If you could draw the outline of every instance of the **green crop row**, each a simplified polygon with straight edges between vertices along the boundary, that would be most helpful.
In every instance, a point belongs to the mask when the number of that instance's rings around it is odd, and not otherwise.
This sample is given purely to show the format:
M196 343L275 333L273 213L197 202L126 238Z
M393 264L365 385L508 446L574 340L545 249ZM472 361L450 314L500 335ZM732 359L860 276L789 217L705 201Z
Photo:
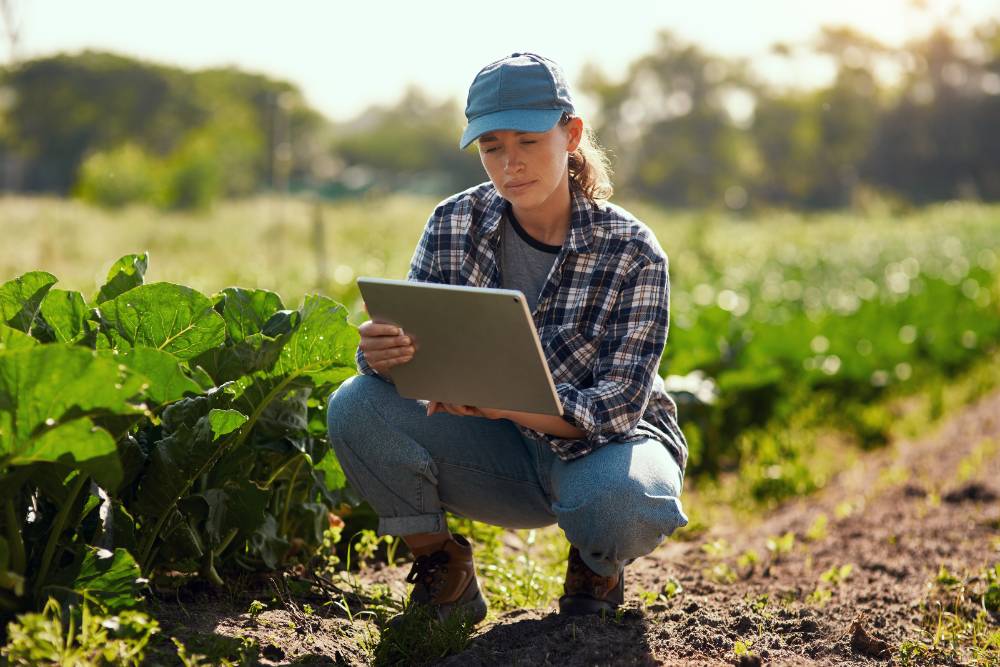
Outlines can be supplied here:
M939 387L1000 345L1000 217L995 210L970 208L953 212L943 208L924 220L872 223L847 218L834 228L804 223L727 226L725 239L711 226L686 238L672 272L675 276L671 331L660 369L680 405L682 426L690 442L692 472L712 474L745 462L762 448L782 450L769 454L770 477L780 477L794 455L795 445L774 444L774 434L801 425L807 412L811 423L824 423L852 435L865 447L885 442L893 420L883 404L890 398ZM762 495L786 495L795 489L776 483Z

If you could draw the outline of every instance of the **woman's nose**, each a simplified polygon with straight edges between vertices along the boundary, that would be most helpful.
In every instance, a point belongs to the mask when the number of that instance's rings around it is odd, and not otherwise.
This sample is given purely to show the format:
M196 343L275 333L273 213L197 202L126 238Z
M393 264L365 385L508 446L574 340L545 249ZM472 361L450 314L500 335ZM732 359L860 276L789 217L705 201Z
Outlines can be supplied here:
M523 165L519 150L515 148L513 148L506 151L506 156L505 171L512 172L519 170Z

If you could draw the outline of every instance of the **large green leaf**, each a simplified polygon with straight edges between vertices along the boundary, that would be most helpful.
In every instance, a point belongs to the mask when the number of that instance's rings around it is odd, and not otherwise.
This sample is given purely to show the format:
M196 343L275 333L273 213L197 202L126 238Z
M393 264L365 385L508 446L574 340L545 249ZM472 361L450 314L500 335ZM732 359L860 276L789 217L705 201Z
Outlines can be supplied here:
M100 289L98 294L95 298L95 303L101 304L143 284L145 273L148 267L148 252L141 255L135 254L126 255L118 259L112 266L107 275L106 282Z
M188 362L193 366L202 368L210 377L215 385L220 385L264 369L271 368L277 360L281 350L282 341L255 332L242 340L230 345L218 346L204 352Z
M46 272L37 271L27 273L17 278L0 285L0 322L26 333L31 333L31 329L42 302L46 294L57 281L56 277Z
M50 344L0 355L0 467L43 461L59 462L93 473L102 483L113 487L121 473L115 454L114 442L108 434L94 426L89 417L103 415L133 415L142 413L142 408L131 402L141 391L146 380L124 366L84 348L63 344Z
M140 591L143 583L139 567L131 554L126 549L118 548L113 551L87 546L80 557L64 571L57 574L54 581L60 590L72 589L73 593L89 601L98 603L106 613L114 613L137 606L141 600Z
M284 342L277 360L272 367L234 381L224 389L234 399L234 407L251 416L254 422L272 400L283 397L290 390L304 387L336 384L356 373L354 356L358 341L358 331L347 322L347 313L344 307L325 297L313 295L306 298L302 308L291 320L294 324L292 330L279 338Z
M170 283L156 283L137 287L114 298L101 306L102 317L113 333L132 346L144 346L166 351L183 360L188 360L224 342L226 323L214 309L211 301L195 290Z
M75 342L84 336L88 331L86 323L89 314L89 310L82 295L78 292L55 289L50 289L41 304L41 312L56 338L60 342Z
M315 466L315 470L322 472L324 485L328 491L334 492L342 490L346 485L346 476L333 451L331 450Z
M251 335L261 332L265 324L278 311L284 308L280 298L276 293L261 289L251 290L239 288L226 288L221 293L221 313L226 322L227 333L234 342L239 342Z
M16 329L0 324L0 353L8 351L24 350L36 346L37 342L33 337Z
M147 347L140 346L122 351L102 351L101 354L115 360L147 378L149 383L145 390L150 399L157 404L167 403L180 399L187 393L199 394L203 389L186 374L178 358L167 352Z
M8 465L26 465L39 462L55 462L81 470L93 476L100 486L107 489L116 489L122 478L122 469L114 439L104 430L93 425L89 419L83 418L59 424L42 432L40 436L30 440L13 456L7 461Z

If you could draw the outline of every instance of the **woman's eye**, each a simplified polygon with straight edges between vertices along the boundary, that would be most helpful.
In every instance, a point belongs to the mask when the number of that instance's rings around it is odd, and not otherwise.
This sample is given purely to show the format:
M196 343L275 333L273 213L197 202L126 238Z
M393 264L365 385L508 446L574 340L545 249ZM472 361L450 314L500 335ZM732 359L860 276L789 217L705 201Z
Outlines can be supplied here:
M521 143L524 144L532 144L536 143L536 140L522 140Z
M496 147L491 147L490 148L486 148L483 152L487 154L494 152L499 149Z

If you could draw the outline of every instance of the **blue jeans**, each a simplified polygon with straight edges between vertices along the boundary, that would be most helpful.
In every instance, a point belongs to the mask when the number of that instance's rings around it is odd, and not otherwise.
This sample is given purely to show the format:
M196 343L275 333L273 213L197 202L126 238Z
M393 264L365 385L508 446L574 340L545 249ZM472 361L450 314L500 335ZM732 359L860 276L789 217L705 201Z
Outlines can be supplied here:
M427 418L425 408L415 400L400 397L392 384L374 376L358 375L344 382L329 400L328 425L330 440L349 482L379 515L378 533L404 536L446 530L444 511L507 528L533 528L558 523L590 569L604 576L612 576L628 562L653 551L663 539L688 523L679 498L685 475L663 444L651 439L606 445L583 457L567 462L558 458L544 441L524 436L512 422L439 413Z

